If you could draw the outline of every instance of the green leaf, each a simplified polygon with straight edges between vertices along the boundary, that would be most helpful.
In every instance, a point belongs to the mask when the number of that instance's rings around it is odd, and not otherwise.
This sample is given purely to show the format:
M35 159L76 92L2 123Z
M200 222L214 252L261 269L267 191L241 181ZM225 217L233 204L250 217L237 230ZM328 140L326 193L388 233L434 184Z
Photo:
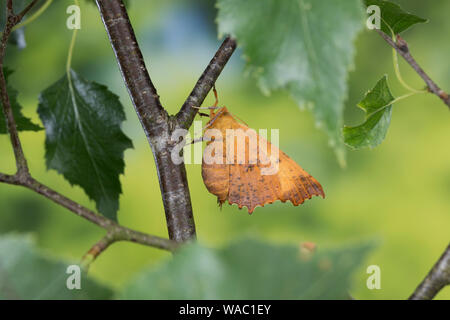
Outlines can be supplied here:
M375 147L381 143L385 138L390 123L392 111L392 102L395 100L390 91L387 81L387 77L386 75L381 79L379 80L373 89L368 92L363 100L357 105L366 112L366 118L364 123L358 126L351 127L344 126L343 133L345 143L354 149L358 149L366 147Z
M125 118L123 107L116 95L111 92L104 86L84 79L72 70L70 83L66 74L58 81L41 93L38 111L46 130L46 161L48 169L54 169L60 173L72 184L81 186L89 197L95 201L100 212L111 219L115 219L119 205L119 196L122 191L119 177L124 171L124 151L128 148L132 148L132 141L121 131L121 125Z
M13 72L12 70L5 67L4 72L7 83L7 90L9 97L11 106L17 127L18 131L38 131L43 129L38 125L32 123L30 119L24 116L21 111L22 107L19 103L17 99L18 95L18 91L14 88L8 84L9 77ZM4 114L2 102L0 100L0 134L7 134L6 121Z
M0 300L37 299L37 300L54 299L108 299L112 297L112 291L89 278L83 272L80 279L81 289L68 289L66 283L71 274L66 273L69 264L58 261L45 255L36 249L30 237L26 237L17 235L4 235L0 237Z
M398 34L406 30L415 24L420 23L424 23L428 21L428 20L409 13L405 11L398 5L390 1L374 0L364 0L367 7L371 5L376 5L380 8L381 18L381 30L388 35L392 35L390 28L393 30L394 34Z
M149 268L124 288L119 298L128 299L262 299L348 299L348 291L352 274L362 262L372 245L363 245L320 251L306 258L301 257L299 247L286 245L282 246L264 243L254 240L244 240L222 249L210 249L197 244L186 245L178 251L172 259L156 268Z
M257 77L260 88L266 93L279 89L287 89L300 106L312 109L318 126L322 127L329 135L330 144L334 147L340 163L345 164L345 150L340 132L343 122L343 104L347 94L347 73L353 62L355 37L364 25L362 5L359 0L245 0L217 0L219 34L230 34L234 36L243 50L250 72Z

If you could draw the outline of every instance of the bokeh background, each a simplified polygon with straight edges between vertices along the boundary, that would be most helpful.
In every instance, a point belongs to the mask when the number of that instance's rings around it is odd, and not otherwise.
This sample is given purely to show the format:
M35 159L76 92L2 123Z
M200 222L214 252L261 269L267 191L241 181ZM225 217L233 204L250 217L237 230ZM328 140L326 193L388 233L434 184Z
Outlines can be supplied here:
M253 128L280 128L280 147L321 182L327 195L326 199L315 198L298 207L280 203L256 209L252 216L234 206L217 207L216 198L207 192L202 181L200 165L188 165L187 169L199 241L212 246L219 246L237 238L250 235L278 243L316 242L319 248L378 239L379 245L354 277L352 295L359 299L402 299L408 297L423 278L447 245L450 238L450 142L449 109L433 95L420 95L401 101L394 106L391 125L385 142L374 150L349 151L347 168L340 168L323 132L316 128L311 113L299 109L286 92L277 92L265 97L255 85L255 81L245 75L245 66L238 49L217 82L221 102ZM129 13L153 81L157 87L163 104L172 115L177 111L220 44L216 30L214 1L184 0L131 0ZM127 114L123 129L133 141L135 148L125 153L126 169L121 179L123 191L120 201L119 221L126 226L164 237L168 236L153 157L122 80L96 6L82 0L82 25L74 53L73 68L87 78L105 84L120 97ZM0 233L20 232L33 233L39 246L52 255L76 261L104 234L102 230L30 191L17 187L0 184ZM36 111L39 93L63 76L71 32L66 27L66 9L73 1L57 0L39 19L26 28L27 49L20 51L10 46L6 64L16 70L10 81L20 92L19 99L26 115L39 122ZM450 91L450 41L449 1L397 0L403 8L430 20L427 24L415 26L404 34L416 59L441 87ZM398 96L404 93L393 72L391 50L376 33L365 30L357 37L354 69L349 75L349 95L345 105L345 123L351 125L359 124L365 115L355 105L386 72L394 95ZM145 266L157 264L171 256L166 252L130 243L118 243L109 248L94 264L90 271L92 276L113 287L120 287ZM37 179L90 208L96 208L79 187L71 187L56 171L46 171L44 156L45 132L21 132L22 143L33 174ZM0 172L14 173L14 160L8 137L0 135ZM365 269L370 263L381 266L381 290L367 290ZM401 60L401 70L407 82L419 89L424 82ZM447 287L437 298L450 299L450 291ZM214 100L210 95L204 104L212 104Z

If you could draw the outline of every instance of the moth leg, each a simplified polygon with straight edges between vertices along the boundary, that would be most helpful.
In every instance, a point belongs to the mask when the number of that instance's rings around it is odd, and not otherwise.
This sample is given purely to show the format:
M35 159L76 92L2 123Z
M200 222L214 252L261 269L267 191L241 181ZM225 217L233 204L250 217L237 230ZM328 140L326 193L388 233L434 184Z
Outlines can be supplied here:
M219 102L218 100L218 96L217 91L214 83L213 87L213 91L215 98L214 108L215 107L217 107Z
M218 97L217 91L214 84L213 89L213 90L215 98L215 102L213 106L207 107L201 107L191 106L192 108L197 109L209 110L213 110L221 108L218 105L219 102ZM206 114L201 114L200 112L200 115L204 115ZM207 115L205 116L210 116L208 115Z
M222 108L217 106L203 107L192 106L190 107L195 109L202 110L212 110L218 109Z

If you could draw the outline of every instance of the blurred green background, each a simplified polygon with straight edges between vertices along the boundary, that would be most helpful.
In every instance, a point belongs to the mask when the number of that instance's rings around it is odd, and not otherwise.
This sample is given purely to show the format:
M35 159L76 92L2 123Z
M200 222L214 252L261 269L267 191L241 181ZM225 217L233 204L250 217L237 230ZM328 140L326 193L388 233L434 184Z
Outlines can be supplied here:
M223 104L254 128L280 128L280 147L325 186L326 199L315 198L298 207L280 203L256 209L251 216L234 206L217 207L216 198L207 192L202 181L200 165L187 165L189 182L199 241L215 247L243 236L252 235L278 243L316 242L319 248L337 246L343 243L380 239L380 244L354 278L352 294L357 299L404 299L410 295L448 244L450 232L450 133L448 108L434 95L421 95L401 101L394 106L392 122L385 142L376 149L356 152L349 151L347 169L340 168L323 132L316 128L311 114L300 110L286 92L276 92L269 96L263 96L252 79L245 76L245 68L239 49L234 55L216 84ZM163 104L172 115L177 111L220 44L216 34L214 1L131 0L129 13L153 81L157 87ZM87 78L105 84L120 97L127 114L124 130L134 143L135 149L125 151L126 170L121 179L124 192L120 200L119 222L126 226L164 237L168 236L153 157L122 80L96 6L82 1L82 25L74 53L73 68ZM30 191L17 187L0 184L0 233L19 232L33 232L40 247L56 256L77 260L104 234L102 230ZM7 65L16 69L10 81L20 91L19 98L26 115L39 122L36 111L39 93L63 76L71 32L66 27L66 8L72 1L58 0L41 17L26 28L27 49L20 51L10 46L7 56ZM450 10L450 1L396 1L405 9L430 20L427 24L416 26L404 34L416 59L442 88L450 90L449 40L450 24L447 14ZM395 96L405 93L393 73L391 50L376 33L365 30L357 38L354 70L349 74L349 96L346 102L345 123L351 125L361 123L364 114L355 105L385 72ZM91 275L112 287L120 287L145 266L155 264L171 256L166 252L130 243L117 243L101 255L90 270ZM57 172L46 170L44 156L45 132L21 132L22 143L33 174L37 179L90 208L96 208L79 187L71 187ZM8 136L0 135L0 172L14 173L14 160ZM381 290L369 290L366 286L366 266L377 263L381 268ZM407 82L419 89L424 83L402 60L400 66ZM450 291L447 287L437 298L450 299ZM214 100L210 95L204 104L212 104Z

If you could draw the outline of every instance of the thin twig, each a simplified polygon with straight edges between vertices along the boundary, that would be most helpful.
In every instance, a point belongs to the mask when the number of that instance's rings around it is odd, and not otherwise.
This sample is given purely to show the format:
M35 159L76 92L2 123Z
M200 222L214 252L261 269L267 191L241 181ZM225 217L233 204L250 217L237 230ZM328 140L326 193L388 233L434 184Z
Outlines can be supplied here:
M87 270L93 261L112 244L117 241L113 233L109 232L106 235L93 245L90 249L82 258L80 263L82 267L86 270Z
M15 24L18 24L23 18L32 8L39 0L34 0L28 4L18 15L17 13L17 18L19 21Z
M450 243L442 255L425 278L410 297L409 300L429 300L433 299L438 292L443 288L448 285L450 285Z
M3 112L6 120L6 126L8 130L15 157L18 177L23 180L29 177L29 171L28 166L19 137L16 123L14 117L12 108L7 89L6 79L4 73L4 60L7 44L12 31L13 27L18 24L26 13L35 5L37 1L33 1L18 15L14 15L12 1L8 0L6 8L6 21L1 40L0 49L0 92Z
M16 176L0 173L0 182L10 184L16 184Z
M427 85L428 91L436 95L450 108L450 99L449 95L438 86L418 64L411 54L407 42L397 34L397 42L394 42L390 37L380 30L376 30L381 37L402 56L405 60L416 72L424 81Z
M48 187L31 177L24 180L15 175L8 175L0 173L0 182L15 185L22 186L35 192L49 199L72 212L104 229L114 237L115 241L129 241L153 247L170 251L173 251L177 248L178 244L174 241L147 234L122 226L111 220L92 211L62 195L56 191Z
M6 9L7 11L7 17L14 14L13 11L13 4L12 0L8 0L7 3Z
M198 109L192 107L200 107L208 94L213 87L216 81L235 50L237 45L235 39L230 37L226 37L222 44L210 62L197 82L194 88L176 116L177 122L180 128L187 129L191 126L194 118L198 111Z

